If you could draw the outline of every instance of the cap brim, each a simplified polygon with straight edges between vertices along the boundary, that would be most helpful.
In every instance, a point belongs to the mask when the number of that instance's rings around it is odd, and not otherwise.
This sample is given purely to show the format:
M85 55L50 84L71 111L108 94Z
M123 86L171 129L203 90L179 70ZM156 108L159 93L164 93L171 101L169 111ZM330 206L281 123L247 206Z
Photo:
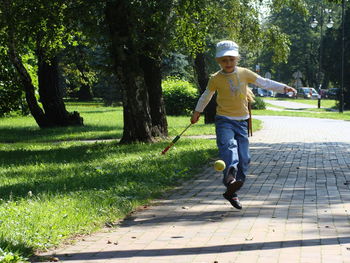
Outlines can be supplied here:
M232 56L236 57L240 55L239 54L238 51L232 50L227 51L225 50L226 51L221 51L217 53L216 54L216 58L222 57L225 56Z

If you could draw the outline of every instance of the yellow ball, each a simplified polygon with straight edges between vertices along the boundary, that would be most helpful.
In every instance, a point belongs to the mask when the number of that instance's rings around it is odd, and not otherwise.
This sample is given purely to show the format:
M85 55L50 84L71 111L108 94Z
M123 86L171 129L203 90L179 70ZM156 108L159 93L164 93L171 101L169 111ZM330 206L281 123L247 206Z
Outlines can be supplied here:
M216 162L215 160L214 167L216 171L222 171L224 170L226 166L224 161L222 160L217 160Z

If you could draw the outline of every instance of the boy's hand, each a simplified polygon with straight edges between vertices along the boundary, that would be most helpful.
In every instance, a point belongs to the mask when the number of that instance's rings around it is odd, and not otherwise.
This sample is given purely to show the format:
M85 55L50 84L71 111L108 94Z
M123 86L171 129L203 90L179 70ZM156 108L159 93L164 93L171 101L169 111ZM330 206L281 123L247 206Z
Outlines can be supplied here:
M200 116L200 112L196 111L194 111L191 118L191 123L194 124L198 122Z
M289 86L285 86L284 89L284 93L293 92L294 96L297 94L297 90Z

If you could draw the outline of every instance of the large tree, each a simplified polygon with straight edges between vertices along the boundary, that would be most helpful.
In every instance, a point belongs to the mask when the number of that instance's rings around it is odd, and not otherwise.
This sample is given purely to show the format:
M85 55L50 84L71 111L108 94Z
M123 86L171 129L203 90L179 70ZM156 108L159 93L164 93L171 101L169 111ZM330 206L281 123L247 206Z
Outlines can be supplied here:
M161 58L168 35L169 17L173 1L167 0L134 1L122 0L116 1L107 1L106 14L107 22L110 28L112 52L114 59L116 73L122 84L123 90L124 133L120 143L128 143L138 141L151 142L155 136L167 136L167 124L161 86Z
M2 40L10 59L17 71L26 95L26 99L31 113L39 126L43 128L48 127L75 125L83 125L83 120L77 112L70 113L66 109L63 101L62 92L59 85L58 58L58 53L63 47L63 41L70 38L71 34L65 25L67 24L65 12L67 9L69 1L62 0L58 1L49 1L39 0L33 1L11 0L3 0L1 4L0 24L2 29ZM35 53L38 66L38 86L40 98L41 108L35 94L36 87L34 86L32 78L22 60L22 55L31 51Z
M338 88L344 93L344 97L342 98L341 94L338 94L338 100L341 104L343 98L344 109L349 110L350 108L350 76L349 72L350 64L350 21L350 5L345 2L345 6L344 29L343 24L339 21L340 24L337 29L333 31L333 34L326 35L324 39L324 48L325 54L323 62L323 66L327 71L330 81L334 82L334 87ZM343 28L344 30L344 54L342 48ZM344 78L342 83L342 70L344 71ZM344 68L342 69L342 63L342 59L344 59ZM341 111L342 109L342 105L339 105ZM337 1L338 4L342 1Z

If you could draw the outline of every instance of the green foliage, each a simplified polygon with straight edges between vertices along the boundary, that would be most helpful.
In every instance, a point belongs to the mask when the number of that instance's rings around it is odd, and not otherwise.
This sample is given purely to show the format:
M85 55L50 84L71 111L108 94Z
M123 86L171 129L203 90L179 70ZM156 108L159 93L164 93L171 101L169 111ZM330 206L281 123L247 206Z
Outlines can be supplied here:
M209 49L218 39L232 39L245 46L251 48L257 47L260 43L256 41L260 35L260 27L257 14L257 10L253 8L252 1L231 0L225 1L197 0L193 1L181 0L175 7L174 12L175 16L174 29L174 36L172 43L175 48L194 57L199 53L203 53Z
M162 82L163 94L165 102L166 109L167 115L186 115L193 111L198 95L197 89L190 83L186 81L175 78L169 78Z
M0 81L0 117L6 116L7 115L13 112L20 111L23 102L22 99L22 93L16 85L11 85L11 83L5 81Z
M266 109L266 104L263 99L259 97L255 97L254 100L255 100L252 104L252 109L258 110L262 110Z
M194 74L192 65L189 63L189 59L185 55L178 53L171 53L169 54L163 58L162 63L162 72L163 78L166 78L170 76L174 76L180 79L182 79L190 82L194 82Z
M117 79L113 66L108 32L106 24L103 22L104 18L104 13L105 3L99 2L89 2L79 1L74 3L78 18L73 27L82 32L82 33L74 37L75 45L66 45L66 47L61 53L61 61L60 65L63 75L63 84L66 89L66 93L68 97L82 97L82 89L88 87L91 95L98 98L102 98L107 106L120 102L121 98L120 84ZM88 15L86 10L89 10Z
M3 8L4 12L1 14L6 31L5 39L10 42L14 43L18 53L21 54L25 54L28 49L35 50L35 48L45 50L45 56L50 57L55 56L58 52L64 48L64 42L69 43L73 41L72 36L74 33L68 25L68 21L71 17L70 16L69 1L64 0L52 1L39 0L33 1L20 1L22 0L9 1L5 0L3 4Z
M79 97L79 92L83 87L87 87L90 95L92 95L92 87L97 81L98 76L96 70L92 68L89 60L93 58L91 55L92 51L89 47L81 45L75 46L68 46L62 53L62 57L60 65L62 69L63 76L66 93L68 97Z
M6 56L6 53L4 49L0 49L0 117L8 115L12 112L22 112L22 114L27 114L27 108L24 103L24 95L19 82L17 78L17 75L15 70L11 64Z
M300 15L304 16L308 15L307 4L308 4L307 1L309 0L274 0L270 2L270 8L275 12L277 12L281 11L282 8L286 8L287 7Z
M293 73L299 71L303 74L302 81L302 85L307 86L318 87L321 83L323 88L332 87L339 88L341 84L341 41L342 37L341 14L341 6L337 5L342 1L309 0L305 0L306 5L301 5L301 1L295 1L299 8L293 5L292 1L277 0L276 2L276 8L272 10L271 16L264 27L278 26L283 33L290 39L290 53L287 64L274 63L272 58L273 54L271 50L267 49L263 50L258 60L264 72L269 71L273 73L273 79L278 75L278 80L289 84L295 86L294 82ZM332 10L332 17L334 24L333 28L329 29L325 25L329 18L324 11L323 16L323 29L321 37L321 11L326 8ZM347 48L345 47L345 69L349 68L350 55ZM313 29L309 26L313 15L315 15L319 23L317 27ZM348 45L350 32L347 26L345 28L345 46ZM350 7L347 3L347 11L345 25L349 24ZM289 2L299 11L295 12L294 10L283 5ZM345 91L345 96L349 96L345 101L345 106L350 99L349 92L346 87ZM345 73L345 87L350 86L346 84L349 75ZM321 70L320 78L317 74Z
M217 24L218 22L220 8L217 1L203 0L196 0L192 1L182 0L175 6L174 13L175 13L174 34L173 44L177 49L193 56L198 53L203 53L206 49L206 42L208 35Z
M272 57L272 61L275 63L282 62L286 63L288 60L288 58L290 50L289 46L291 43L287 34L284 34L279 27L272 25L266 30L265 35L266 37L264 42L264 46L270 47L273 51L274 53Z
M9 252L3 251L0 247L0 262L3 263L23 263L30 262L25 258L24 258L16 253Z

